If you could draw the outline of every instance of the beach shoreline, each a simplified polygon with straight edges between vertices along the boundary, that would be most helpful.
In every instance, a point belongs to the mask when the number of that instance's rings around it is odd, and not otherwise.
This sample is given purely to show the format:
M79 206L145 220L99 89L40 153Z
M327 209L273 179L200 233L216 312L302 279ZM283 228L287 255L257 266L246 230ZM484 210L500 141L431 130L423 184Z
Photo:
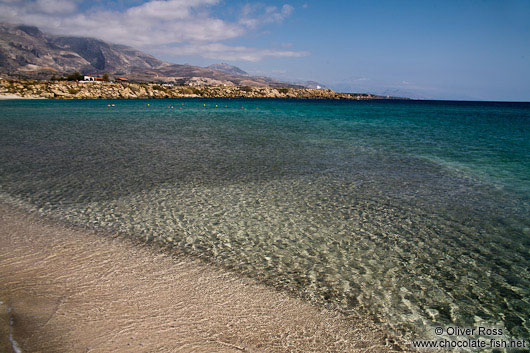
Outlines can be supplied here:
M314 307L310 304L257 282L184 255L173 255L151 246L140 246L136 241L120 237L106 236L92 231L76 229L15 210L4 204L0 204L0 273L3 280L0 286L0 300L10 308L13 325L9 328L3 327L0 331L4 336L0 342L9 345L4 332L13 332L13 337L22 351L71 352L129 352L171 351L270 352L362 352L390 352L399 348L393 346L392 339L382 328L365 318L346 318L340 313Z
M38 99L40 98L26 97L15 94L8 93L10 94L0 94L0 100L20 99Z

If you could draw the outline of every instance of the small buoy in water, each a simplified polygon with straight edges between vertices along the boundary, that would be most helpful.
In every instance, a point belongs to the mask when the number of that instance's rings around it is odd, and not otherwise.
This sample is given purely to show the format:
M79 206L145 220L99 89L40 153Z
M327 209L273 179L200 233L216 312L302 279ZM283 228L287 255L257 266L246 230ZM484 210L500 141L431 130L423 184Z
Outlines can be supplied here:
M147 104L147 106L150 106L150 104Z
M106 106L110 107L112 105L109 104Z
M115 105L116 104L112 104L113 108Z
M204 107L207 105L203 104Z
M214 106L217 108L218 106L219 105Z

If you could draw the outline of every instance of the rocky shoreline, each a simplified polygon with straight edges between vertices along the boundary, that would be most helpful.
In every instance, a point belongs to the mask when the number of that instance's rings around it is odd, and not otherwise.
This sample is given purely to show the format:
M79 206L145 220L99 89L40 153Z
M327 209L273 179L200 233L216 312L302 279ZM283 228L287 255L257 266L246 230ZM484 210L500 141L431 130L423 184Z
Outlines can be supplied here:
M397 99L393 97L387 97L361 93L339 93L329 89L287 88L240 86L189 86L163 85L155 83L133 83L58 81L4 80L0 80L0 96L40 99L139 99L162 98L278 98L305 99L341 99L354 100L377 99Z

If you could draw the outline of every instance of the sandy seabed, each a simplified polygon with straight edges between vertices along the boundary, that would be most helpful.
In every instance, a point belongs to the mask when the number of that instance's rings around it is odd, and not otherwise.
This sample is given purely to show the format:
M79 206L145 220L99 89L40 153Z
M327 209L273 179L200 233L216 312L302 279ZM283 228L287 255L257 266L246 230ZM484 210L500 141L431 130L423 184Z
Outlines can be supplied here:
M308 303L239 275L184 255L173 255L154 246L143 246L122 237L114 237L90 231L75 229L14 210L4 204L0 207L0 351L11 352L14 344L23 352L390 352L394 350L384 330L365 318L346 318L339 313L315 307Z

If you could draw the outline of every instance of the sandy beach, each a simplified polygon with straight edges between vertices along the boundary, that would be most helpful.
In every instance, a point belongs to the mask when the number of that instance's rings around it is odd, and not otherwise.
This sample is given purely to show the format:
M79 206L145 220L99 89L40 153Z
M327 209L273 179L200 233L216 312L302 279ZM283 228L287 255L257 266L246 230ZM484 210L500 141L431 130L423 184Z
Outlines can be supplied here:
M292 352L390 352L393 348L383 330L367 320L359 318L346 318L340 314L317 308L305 302L209 264L181 255L172 255L153 246L142 246L130 240L87 231L74 229L16 211L0 204L0 302L0 348L10 351L15 343L22 352Z
M0 93L0 100L11 100L15 99L17 100L21 99L22 100L26 100L31 99L29 100L40 99L44 99L36 96L24 96L19 94L13 93Z
M14 94L0 94L0 100L15 99L31 99L33 98L22 97L18 95Z

